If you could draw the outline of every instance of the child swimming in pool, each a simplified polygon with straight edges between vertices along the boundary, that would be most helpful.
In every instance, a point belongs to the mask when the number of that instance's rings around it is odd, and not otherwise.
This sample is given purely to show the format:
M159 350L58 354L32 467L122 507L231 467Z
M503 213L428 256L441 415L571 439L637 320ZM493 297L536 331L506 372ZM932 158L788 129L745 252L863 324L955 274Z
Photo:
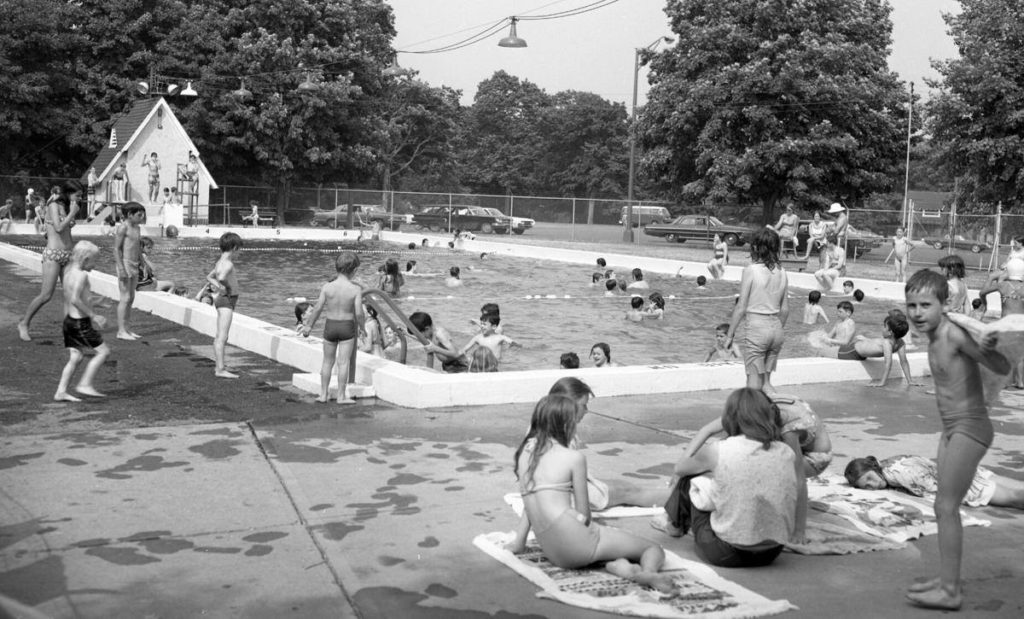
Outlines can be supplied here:
M392 257L387 259L384 265L384 271L378 281L378 288L392 297L396 297L400 295L401 288L404 284L404 278L399 270L398 260Z
M644 305L644 301L643 297L637 296L630 297L630 305L631 309L626 312L625 319L632 322L642 322L644 317L643 307Z
M805 307L804 312L803 323L812 325L817 323L819 317L827 324L830 322L825 311L820 305L821 293L816 290L811 290L808 295L808 301Z
M662 320L664 317L666 303L662 294L658 292L654 292L648 297L649 303L644 310L644 318L649 319Z
M605 290L604 297L611 297L618 296L616 293L618 286L616 279L606 279L605 282Z
M480 319L480 326L481 332L472 338L459 352L459 356L465 356L477 347L484 347L490 350L499 364L506 347L517 347L521 346L510 337L495 332L500 323L500 316L493 314L483 314Z
M336 365L338 383L337 404L351 404L355 402L347 396L347 385L349 378L349 364L353 349L356 343L357 329L362 327L364 321L362 293L362 288L350 280L360 263L358 255L350 251L345 251L338 256L335 263L337 277L322 287L313 309L302 330L302 336L307 337L322 312L326 311L326 322L323 334L323 360L321 370L321 392L316 402L327 403L332 371Z
M532 529L545 556L555 565L564 569L581 568L596 562L605 562L605 569L616 575L669 594L675 589L671 577L659 573L664 564L665 554L659 545L619 529L595 524L591 520L586 479L586 461L583 454L569 447L574 438L579 411L575 400L562 395L549 395L540 399L533 411L530 430L515 453L514 466L524 504L524 514L508 547L513 553L525 550L528 532Z
M916 605L931 609L957 610L963 603L960 572L963 541L959 507L973 480L979 463L993 440L993 428L988 416L980 370L981 365L1002 376L1010 372L1010 362L994 348L998 336L993 332L978 343L944 314L950 289L945 277L933 271L921 269L911 277L905 287L907 313L918 329L928 336L928 361L934 380L937 405L943 429L939 444L937 469L938 487L934 508L938 524L938 542L940 553L940 574L938 578L912 585L906 597Z
M917 497L934 497L938 490L937 466L934 461L924 457L909 455L898 455L879 461L873 456L851 459L843 473L850 485L859 489L877 490L891 488L905 491ZM989 505L1024 510L1024 486L1022 482L997 475L985 467L979 466L961 503L974 507Z
M449 271L449 276L450 277L446 278L445 285L450 288L455 287L459 287L463 285L460 275L461 275L461 271L460 267L456 266L452 266Z
M742 354L738 346L734 343L730 346L726 347L726 343L728 338L729 323L721 323L715 329L715 342L713 347L708 353L704 361L706 363L713 361L738 361L742 360Z
M856 325L852 317L854 310L853 304L849 301L844 300L837 303L837 320L831 329L827 332L825 341L830 345L835 346L839 346L841 352L845 347L849 347L856 330Z

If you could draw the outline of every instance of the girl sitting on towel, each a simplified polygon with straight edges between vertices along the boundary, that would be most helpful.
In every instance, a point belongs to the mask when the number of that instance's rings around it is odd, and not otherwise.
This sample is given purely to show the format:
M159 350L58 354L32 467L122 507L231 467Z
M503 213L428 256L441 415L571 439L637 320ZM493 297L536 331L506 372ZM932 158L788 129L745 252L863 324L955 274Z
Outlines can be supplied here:
M645 486L622 479L614 479L607 482L595 478L588 469L587 479L589 504L591 511L601 511L618 505L649 507L663 504L667 494L667 489L661 481ZM549 395L564 395L574 400L578 408L577 426L581 423L588 412L588 405L594 394L590 387L583 381L575 377L563 377L555 382L549 391ZM578 432L569 446L572 450L582 449L586 447Z
M920 456L901 455L888 458L880 462L873 456L851 459L843 473L850 485L860 489L876 490L891 488L905 491L913 495L934 497L938 489L937 468L934 461ZM1024 510L1024 483L997 475L984 467L979 466L968 491L963 500L964 504L974 507L987 505L1020 509Z
M675 471L681 478L665 507L669 522L680 535L692 527L696 554L711 564L724 567L758 567L772 563L787 543L804 543L806 512L806 491L803 463L791 447L782 442L781 422L778 409L760 389L744 388L733 392L727 400L721 422L728 438L704 446L692 456L686 455L676 464Z
M617 528L598 525L592 522L588 498L586 461L583 455L570 447L575 435L579 411L575 401L563 395L547 395L538 402L533 412L530 430L515 453L515 470L524 504L524 513L509 549L513 552L521 552L525 549L527 536L532 527L543 553L554 565L566 569L580 568L599 562L605 562L605 569L614 574L669 594L675 589L670 575L659 573L665 561L665 553L659 545Z

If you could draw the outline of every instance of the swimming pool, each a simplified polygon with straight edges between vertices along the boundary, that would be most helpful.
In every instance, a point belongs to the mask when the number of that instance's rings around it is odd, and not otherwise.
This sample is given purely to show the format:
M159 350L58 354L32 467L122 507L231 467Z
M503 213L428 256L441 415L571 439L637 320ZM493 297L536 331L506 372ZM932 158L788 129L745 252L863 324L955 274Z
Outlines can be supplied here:
M477 331L469 322L478 318L481 305L488 302L500 303L505 333L524 345L507 353L502 366L505 370L557 368L561 352L576 351L587 368L589 351L594 342L603 341L611 345L613 361L625 365L700 362L713 345L715 324L728 321L738 284L712 281L706 290L698 290L692 280L649 274L650 286L667 297L666 320L632 323L623 319L630 302L626 294L606 299L602 290L589 287L592 268L550 261L490 255L482 261L477 254L435 248L398 251L394 244L249 241L237 263L242 291L239 312L282 326L294 325L293 306L284 299L296 296L315 297L320 284L333 274L333 257L340 248L359 251L363 264L356 275L365 283L376 285L376 267L393 255L403 264L414 258L420 271L439 275L408 278L398 305L407 313L425 311L451 332L456 345L464 345ZM189 239L157 239L152 258L160 279L174 279L195 294L217 258L216 241ZM784 358L817 356L804 336L816 327L800 324L807 292L793 291ZM889 308L899 306L893 301L870 300L857 307L854 317L863 333L880 334L880 322ZM90 238L102 248L98 270L113 273L112 237ZM464 287L450 289L443 285L449 266L461 266ZM39 250L39 237L5 237L14 244ZM831 317L838 299L826 296L822 304ZM627 276L633 265L611 264L619 276ZM410 363L419 363L417 356L410 356Z

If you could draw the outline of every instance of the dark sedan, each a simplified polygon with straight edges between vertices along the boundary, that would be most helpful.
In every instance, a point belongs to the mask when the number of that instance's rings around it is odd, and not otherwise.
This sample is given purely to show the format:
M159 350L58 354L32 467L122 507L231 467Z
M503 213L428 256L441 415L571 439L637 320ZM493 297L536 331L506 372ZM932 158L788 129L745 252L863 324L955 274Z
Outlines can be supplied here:
M484 207L454 205L429 207L413 216L413 224L421 228L426 228L434 232L452 232L456 230L471 231L476 231L486 234L492 233L501 234L507 234L512 220L506 216L492 213Z
M969 250L973 253L980 253L984 251L988 251L992 248L990 244L984 241L967 239L962 236L957 235L952 244L955 249ZM950 240L948 235L941 237L926 237L923 242L939 250L946 248L950 245Z
M714 216L704 215L683 215L668 223L645 225L643 229L646 235L665 238L667 242L677 242L681 243L690 240L701 241L710 243L717 233L729 246L742 246L751 239L753 232L750 228L725 224Z

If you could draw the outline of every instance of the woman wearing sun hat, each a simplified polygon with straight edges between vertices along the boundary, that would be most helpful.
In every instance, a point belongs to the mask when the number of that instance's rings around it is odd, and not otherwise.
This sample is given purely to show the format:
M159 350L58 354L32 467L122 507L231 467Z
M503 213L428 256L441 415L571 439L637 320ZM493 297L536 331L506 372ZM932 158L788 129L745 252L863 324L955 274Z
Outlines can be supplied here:
M832 215L836 215L836 219L834 225L833 233L837 238L837 245L845 249L846 245L848 229L848 214L846 208L839 203L832 203L827 213Z

